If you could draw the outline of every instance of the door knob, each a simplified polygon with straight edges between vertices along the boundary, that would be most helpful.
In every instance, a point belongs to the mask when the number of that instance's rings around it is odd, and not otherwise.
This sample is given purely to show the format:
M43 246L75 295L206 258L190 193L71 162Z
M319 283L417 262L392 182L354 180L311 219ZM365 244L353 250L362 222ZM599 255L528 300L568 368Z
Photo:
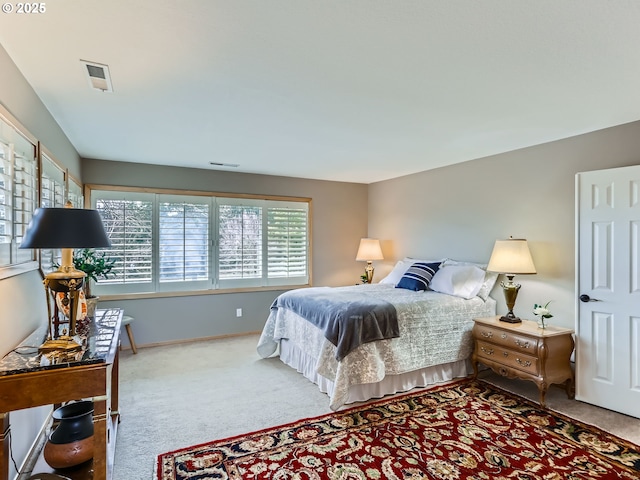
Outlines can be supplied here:
M589 295L585 294L581 294L579 298L581 302L596 302L601 300L596 299L592 299Z

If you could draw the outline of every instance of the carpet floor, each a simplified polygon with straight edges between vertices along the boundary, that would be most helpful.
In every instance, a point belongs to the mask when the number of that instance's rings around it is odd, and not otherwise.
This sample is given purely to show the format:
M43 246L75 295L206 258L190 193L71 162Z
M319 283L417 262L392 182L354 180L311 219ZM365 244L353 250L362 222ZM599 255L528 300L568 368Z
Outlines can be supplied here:
M154 464L159 454L195 445L293 422L297 420L330 413L328 397L304 377L274 358L261 360L256 353L257 335L139 349L137 356L126 350L122 352L120 367L120 411L122 416L117 436L114 480L149 480L155 477ZM640 420L579 402L567 399L564 391L553 387L547 395L547 403L550 408L618 435L636 444L640 444ZM534 383L507 379L485 372L482 376L487 381L536 401L538 393Z
M242 480L313 479L375 479L508 480L625 479L632 480L640 477L640 447L601 430L540 407L535 403L481 381L464 379L429 389L396 396L327 415L162 454L158 457L157 480L177 480L223 478Z

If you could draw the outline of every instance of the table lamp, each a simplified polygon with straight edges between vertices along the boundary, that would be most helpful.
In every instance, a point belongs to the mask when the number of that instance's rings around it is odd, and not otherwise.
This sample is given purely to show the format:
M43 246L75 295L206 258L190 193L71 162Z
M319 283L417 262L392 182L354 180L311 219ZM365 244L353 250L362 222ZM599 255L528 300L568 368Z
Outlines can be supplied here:
M381 249L379 240L370 238L362 238L360 242L356 258L357 261L366 261L367 265L365 268L365 272L368 284L372 283L374 268L372 264L372 260L380 260L384 259Z
M19 248L62 249L61 264L57 271L46 274L43 282L45 287L49 320L49 329L47 340L40 346L39 351L44 352L55 350L71 351L82 348L74 339L76 332L76 319L80 292L84 284L85 273L76 269L73 263L73 248L111 247L98 211L94 210L72 208L71 202L67 202L65 208L40 208L36 209ZM60 325L66 323L64 316L68 316L69 330L60 332Z
M509 311L506 315L501 317L500 321L511 323L520 323L522 320L514 315L513 310L519 290L522 286L513 282L513 279L516 274L535 274L536 270L530 253L526 239L514 239L511 237L506 240L497 240L487 267L487 271L505 274L509 282L501 282L507 307Z

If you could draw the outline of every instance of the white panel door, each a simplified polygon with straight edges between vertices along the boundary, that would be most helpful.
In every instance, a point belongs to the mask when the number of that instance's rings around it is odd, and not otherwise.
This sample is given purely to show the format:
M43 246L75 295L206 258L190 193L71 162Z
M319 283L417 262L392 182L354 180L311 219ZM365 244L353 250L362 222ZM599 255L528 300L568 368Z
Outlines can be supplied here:
M577 174L577 289L578 295L576 329L576 399L640 418L640 166L628 167Z

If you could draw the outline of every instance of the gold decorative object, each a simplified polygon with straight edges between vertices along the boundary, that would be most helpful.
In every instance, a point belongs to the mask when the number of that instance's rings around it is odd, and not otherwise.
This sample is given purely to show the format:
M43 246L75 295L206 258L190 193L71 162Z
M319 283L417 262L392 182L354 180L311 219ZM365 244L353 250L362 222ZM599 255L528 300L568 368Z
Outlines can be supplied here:
M62 248L61 264L57 271L45 275L44 282L49 320L49 329L48 338L39 348L40 352L63 351L73 351L82 348L75 338L80 293L84 285L86 273L75 269L73 262L73 248L108 247L110 243L97 210L74 209L69 201L65 208L40 208L35 211L19 248Z

